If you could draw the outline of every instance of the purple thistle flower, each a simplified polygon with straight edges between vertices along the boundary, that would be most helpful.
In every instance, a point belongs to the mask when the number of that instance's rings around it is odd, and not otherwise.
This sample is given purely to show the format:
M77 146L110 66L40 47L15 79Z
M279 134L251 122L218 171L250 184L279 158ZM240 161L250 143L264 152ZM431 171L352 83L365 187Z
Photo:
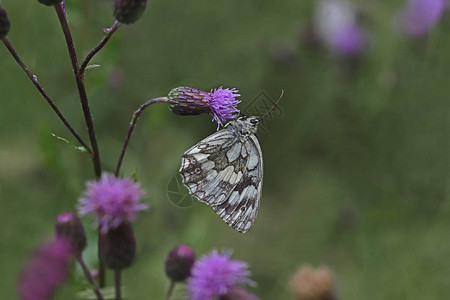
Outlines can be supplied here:
M71 244L65 239L58 238L58 239L48 242L47 242L37 249L29 259L18 280L18 287L20 298L23 300L46 300L51 298L54 293L65 281L67 277L72 250Z
M425 35L435 26L440 19L448 5L448 0L410 0L406 7L399 13L399 20L401 29L405 35L412 37L417 37Z
M351 3L345 0L322 0L317 2L316 25L316 29L318 36L322 41L324 45L334 52L341 55L352 55L360 52L364 49L366 42L366 37L364 31L359 25L357 21L356 9Z
M230 259L231 253L224 253L220 254L215 249L211 254L203 256L194 265L191 271L191 277L188 282L188 286L192 300L210 300L214 298L226 295L230 293L236 285L245 283L250 284L254 283L248 278L250 274L248 270L248 264L244 262Z
M136 218L137 212L147 209L147 205L139 202L141 198L145 195L139 184L128 178L118 178L110 174L104 174L100 180L87 182L86 186L87 188L82 198L80 199L78 208L80 215L92 214L96 216L99 225L102 233L106 233L110 228L116 228L121 224L125 222L131 222Z
M236 117L236 113L240 111L235 108L241 102L235 98L240 96L240 95L238 90L234 88L230 89L222 89L222 86L217 89L210 91L211 97L210 103L212 108L213 115L213 119L220 125L228 119L232 119Z
M188 115L196 115L206 113L208 113L213 116L213 120L218 123L218 127L229 119L234 119L239 112L239 110L235 107L241 102L235 98L240 96L239 92L236 88L228 89L224 89L220 87L209 92L189 87L178 87L173 89L169 92L168 99L169 109L176 114L185 116Z

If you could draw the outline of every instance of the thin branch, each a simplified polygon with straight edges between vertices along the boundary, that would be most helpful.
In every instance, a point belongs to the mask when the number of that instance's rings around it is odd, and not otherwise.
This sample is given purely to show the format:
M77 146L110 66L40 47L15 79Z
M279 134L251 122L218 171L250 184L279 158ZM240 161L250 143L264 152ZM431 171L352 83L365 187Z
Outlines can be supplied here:
M114 274L114 283L116 296L116 300L121 300L121 272L120 270L116 270Z
M116 166L115 175L118 176L120 171L121 166L127 147L135 127L138 120L143 111L149 106L155 103L160 103L167 102L167 97L160 97L158 98L150 99L139 107L134 113L130 123L130 126L126 137Z
M172 294L174 290L176 282L172 280L171 281L166 294L165 300L170 300Z
M96 47L94 47L91 51L86 57L81 65L79 73L83 75L85 71L87 66L92 58L104 47L111 37L114 32L120 27L121 23L117 21L115 21L115 22L111 27L104 30L106 34Z
M81 255L77 255L76 259L80 265L86 277L91 284L92 284L93 288L98 300L104 300L103 296L100 291L99 288L96 283L92 276L83 259Z
M68 49L69 54L71 61L74 74L85 119L89 134L91 144L93 152L93 156L92 158L94 166L94 170L96 178L100 178L102 171L100 156L95 130L85 86L84 81L83 74L79 73L79 68L78 61L74 45L69 26L68 25L66 16L63 5L61 4L59 5L55 5L55 9L59 19L65 38Z
M9 40L5 36L2 41L10 53L14 58L24 72L47 102L63 123L77 140L92 156L92 151L86 143L71 125L67 120L62 113L43 88L38 81L37 77L33 74L21 59L18 54L13 47Z

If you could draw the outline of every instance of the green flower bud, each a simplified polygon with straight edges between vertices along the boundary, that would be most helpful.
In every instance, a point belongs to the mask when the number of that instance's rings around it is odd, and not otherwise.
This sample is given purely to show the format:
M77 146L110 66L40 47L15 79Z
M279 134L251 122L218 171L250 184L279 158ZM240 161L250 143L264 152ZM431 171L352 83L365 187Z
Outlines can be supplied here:
M129 24L133 23L139 19L142 15L145 10L147 0L115 0L114 7L114 15L117 21L125 24Z

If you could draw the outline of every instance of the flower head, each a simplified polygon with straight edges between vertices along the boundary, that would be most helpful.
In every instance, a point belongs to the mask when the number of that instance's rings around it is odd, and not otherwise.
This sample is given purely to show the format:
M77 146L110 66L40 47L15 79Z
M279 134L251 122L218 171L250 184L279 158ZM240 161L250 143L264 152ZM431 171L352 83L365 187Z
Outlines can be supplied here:
M317 1L316 26L317 35L324 45L334 52L341 55L351 55L362 51L366 42L366 38L363 30L359 25L357 21L356 10L354 6L349 2L345 0L322 0Z
M91 214L95 215L102 232L105 233L112 228L116 228L121 224L125 222L131 222L136 218L137 212L147 209L147 205L140 203L140 199L145 195L139 184L128 178L117 178L109 174L104 174L99 181L91 181L86 184L87 188L79 203L79 213L82 215Z
M85 248L87 244L87 240L85 231L83 226L81 222L78 217L74 214L70 212L61 213L57 218L56 226L55 227L57 236L62 238L66 238L72 245L74 250L77 254L81 254Z
M195 253L193 249L189 246L185 245L179 245L172 249L169 253L166 259L165 264L165 270L168 277L173 281L177 282L186 280L191 274L191 270L193 265L195 261Z
M211 254L203 256L195 263L191 272L191 277L188 283L189 290L192 300L210 300L214 298L226 295L230 293L236 285L244 283L253 283L249 278L248 280L249 273L247 263L240 261L230 259L231 253L219 253L214 250Z
M70 243L65 239L57 239L52 241L47 242L37 249L29 259L18 280L18 287L20 298L23 300L49 300L54 293L66 280L70 260L72 253L72 248Z
M416 37L422 36L427 34L436 24L440 19L447 6L448 2L447 0L410 0L407 6L400 12L399 17L400 25L401 29L407 36Z
M292 291L299 299L304 300L311 300L334 299L333 296L335 292L335 280L333 274L329 269L325 267L313 268L309 266L303 266L294 274L290 282L290 287Z
M205 113L209 113L218 124L218 126L229 119L234 119L239 111L236 106L241 102L235 98L241 96L236 88L228 89L224 89L220 87L209 92L189 87L178 87L171 90L168 96L169 107L171 111L179 115L196 115Z
M217 89L211 90L211 99L210 101L213 114L213 119L219 124L226 121L227 119L231 119L236 117L236 113L240 113L235 107L241 102L235 98L240 96L240 95L238 90L234 88L230 89L223 89L221 86Z

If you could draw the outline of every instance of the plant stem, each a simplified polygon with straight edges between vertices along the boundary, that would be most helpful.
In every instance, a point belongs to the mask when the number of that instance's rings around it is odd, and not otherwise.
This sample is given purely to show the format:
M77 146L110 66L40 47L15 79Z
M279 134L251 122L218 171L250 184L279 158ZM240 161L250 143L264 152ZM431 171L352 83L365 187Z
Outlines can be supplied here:
M82 73L80 73L78 61L72 37L65 12L65 2L55 6L55 10L58 16L66 42L75 78L85 120L87 126L92 148L92 158L95 176L98 180L101 177L102 169L99 150L93 121L85 86L84 81L84 77ZM99 284L102 289L105 285L105 269L99 254ZM100 248L98 250L100 254Z
M102 40L100 41L98 45L94 47L91 51L86 57L81 65L79 73L83 75L85 71L87 66L92 58L104 47L111 37L114 32L120 27L121 23L117 21L115 21L115 22L111 27L106 29L105 32L106 34Z
M98 300L104 300L104 299L95 281L92 276L83 259L81 255L82 254L78 255L77 255L76 259L80 265L86 277L91 284L92 284L93 288Z
M116 294L116 300L121 300L121 272L120 270L116 270L114 273L114 282Z
M171 280L170 284L168 288L165 300L170 300L170 298L174 290L174 289L176 282L172 280Z
M59 19L65 38L68 49L77 86L82 107L86 123L88 130L92 148L92 158L94 166L94 170L96 178L100 178L102 171L100 157L96 135L93 121L85 87L83 74L80 73L79 68L78 61L74 45L69 26L68 25L66 15L62 4L58 4L60 5L55 5L55 9Z
M149 106L155 103L160 103L167 102L167 97L160 97L158 98L150 99L139 107L134 113L130 123L130 126L126 137L116 166L115 175L118 176L120 171L121 166L127 147L137 122L140 116L145 109Z
M24 72L25 72L27 76L35 86L59 118L72 134L85 149L92 155L92 151L86 143L71 125L67 120L59 109L49 96L45 91L38 81L37 77L33 74L21 59L18 54L13 47L9 40L5 36L2 41L10 53L19 65Z

